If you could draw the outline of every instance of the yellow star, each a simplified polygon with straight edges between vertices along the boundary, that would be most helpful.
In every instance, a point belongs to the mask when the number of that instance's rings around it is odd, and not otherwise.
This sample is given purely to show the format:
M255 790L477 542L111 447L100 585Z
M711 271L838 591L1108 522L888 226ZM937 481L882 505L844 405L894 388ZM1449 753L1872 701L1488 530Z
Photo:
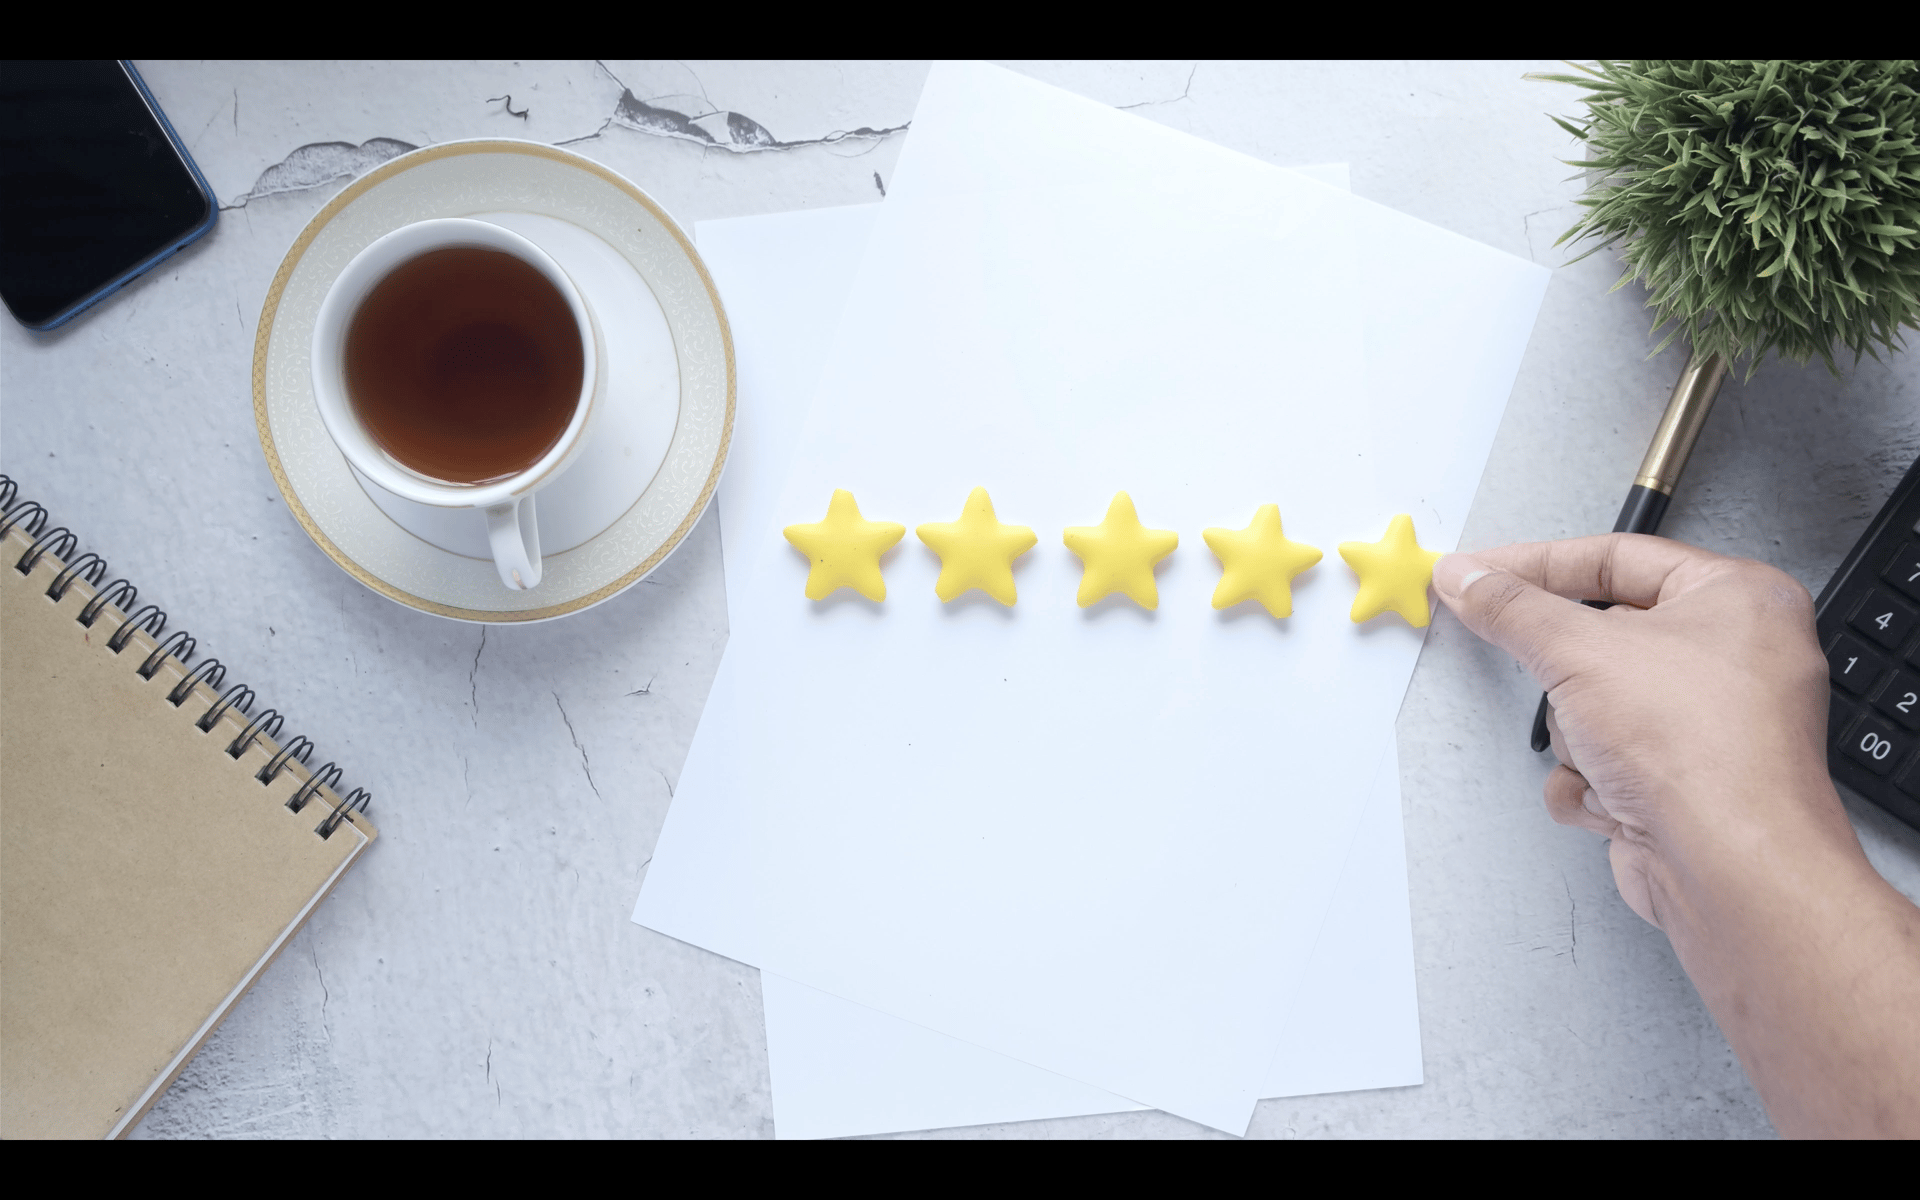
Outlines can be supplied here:
M1083 577L1076 600L1084 608L1114 591L1122 592L1146 609L1157 609L1157 591L1152 565L1175 550L1179 538L1176 532L1143 528L1128 493L1117 492L1101 524L1094 527L1072 527L1064 530L1064 542L1083 562Z
M850 587L873 601L884 601L886 590L878 560L881 554L900 540L906 528L899 523L867 521L862 517L852 494L844 489L835 489L825 519L819 523L790 525L783 530L785 538L809 558L811 565L805 593L809 599L822 600L840 587Z
M977 487L969 495L959 522L920 524L916 535L939 555L943 566L936 584L936 593L943 602L950 602L971 588L977 588L1009 607L1016 603L1016 590L1010 563L1037 543L1037 537L1030 528L1003 524L998 520L986 489Z
M1353 622L1362 623L1390 609L1401 614L1414 628L1425 627L1431 622L1427 592L1434 564L1443 554L1422 549L1416 542L1411 516L1395 515L1383 540L1375 543L1344 542L1338 547L1340 555L1359 576L1359 589L1350 614Z
M1290 579L1322 560L1322 552L1314 547L1288 540L1284 535L1277 504L1261 505L1247 529L1207 528L1202 536L1222 563L1223 573L1212 599L1213 608L1224 609L1248 599L1257 599L1276 619L1291 616Z

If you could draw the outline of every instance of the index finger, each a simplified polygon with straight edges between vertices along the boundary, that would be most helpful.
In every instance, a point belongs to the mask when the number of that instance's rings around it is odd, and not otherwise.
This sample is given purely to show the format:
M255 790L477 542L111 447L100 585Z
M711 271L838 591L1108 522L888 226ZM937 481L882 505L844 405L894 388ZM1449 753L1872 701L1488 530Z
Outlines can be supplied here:
M1640 534L1612 534L1546 542L1520 543L1472 553L1471 557L1514 574L1550 592L1569 599L1619 602L1647 608L1686 590L1727 559L1721 555L1669 539Z

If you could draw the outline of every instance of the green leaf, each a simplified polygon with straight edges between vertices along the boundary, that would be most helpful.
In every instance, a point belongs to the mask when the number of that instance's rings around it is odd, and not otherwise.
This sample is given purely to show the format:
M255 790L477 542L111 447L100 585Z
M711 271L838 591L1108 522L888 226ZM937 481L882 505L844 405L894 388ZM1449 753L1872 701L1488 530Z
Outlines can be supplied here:
M1579 257L1606 249L1620 256L1622 273L1618 287L1638 281L1667 343L1679 336L1747 358L1749 374L1770 351L1804 362L1817 355L1833 369L1836 344L1861 355L1896 349L1901 328L1920 328L1920 65L1913 61L1605 60L1572 75L1534 76L1580 88L1580 115L1552 118L1563 131L1581 140L1587 158L1573 167L1596 173L1579 203L1583 215L1559 240L1582 248Z

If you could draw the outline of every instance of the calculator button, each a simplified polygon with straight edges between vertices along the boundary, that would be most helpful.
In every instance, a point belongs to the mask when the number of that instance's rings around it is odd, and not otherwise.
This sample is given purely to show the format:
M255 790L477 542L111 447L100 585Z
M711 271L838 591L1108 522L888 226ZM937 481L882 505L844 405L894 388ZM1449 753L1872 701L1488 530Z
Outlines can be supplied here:
M1900 790L1911 796L1920 797L1920 757L1913 762L1909 763L1904 770L1897 774L1895 781Z
M1830 676L1834 684L1857 695L1865 693L1882 672L1884 664L1880 658L1856 638L1842 633L1828 652Z
M1888 775L1905 756L1911 745L1910 739L1873 715L1863 717L1848 733L1841 743L1841 749L1849 757L1877 775Z
M1920 543L1908 542L1901 546L1899 551L1882 575L1885 580L1911 598L1920 601Z
M1917 618L1911 607L1895 599L1886 588L1873 588L1859 605L1849 623L1855 629L1889 650L1897 649L1914 629Z
M1920 678L1907 671L1897 669L1892 679L1881 691L1874 705L1890 719L1909 731L1920 729Z

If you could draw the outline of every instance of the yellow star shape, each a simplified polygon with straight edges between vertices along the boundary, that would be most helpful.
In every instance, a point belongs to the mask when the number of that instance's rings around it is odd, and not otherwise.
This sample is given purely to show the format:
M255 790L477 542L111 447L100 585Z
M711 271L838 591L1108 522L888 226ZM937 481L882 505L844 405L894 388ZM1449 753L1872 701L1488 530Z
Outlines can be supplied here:
M1101 524L1093 527L1071 527L1064 530L1064 544L1083 561L1083 577L1077 596L1079 606L1086 607L1112 592L1120 591L1148 610L1157 609L1157 593L1153 565L1177 548L1178 533L1142 527L1130 496L1123 491L1116 493Z
M789 525L783 531L787 540L808 557L811 565L805 592L807 598L820 601L840 587L850 587L873 601L884 601L886 590L878 560L881 554L898 542L906 530L900 523L864 520L851 493L844 489L835 489L825 519L818 523Z
M1212 599L1213 608L1225 609L1248 599L1257 599L1276 619L1291 616L1291 578L1322 560L1321 550L1285 538L1277 504L1261 505L1249 526L1242 530L1211 528L1203 530L1203 538L1222 563L1223 572Z
M1374 543L1342 542L1338 552L1359 577L1359 589L1350 614L1352 622L1361 623L1391 609L1399 613L1415 628L1428 626L1431 616L1427 593L1433 565L1443 554L1422 549L1417 543L1411 518L1407 513L1393 516L1384 539Z
M971 588L978 588L1008 607L1017 602L1011 562L1036 544L1037 538L1031 528L1003 524L998 520L986 489L976 486L969 495L959 521L951 523L930 523L918 525L916 535L942 558L942 569L934 589L942 602L950 602Z

